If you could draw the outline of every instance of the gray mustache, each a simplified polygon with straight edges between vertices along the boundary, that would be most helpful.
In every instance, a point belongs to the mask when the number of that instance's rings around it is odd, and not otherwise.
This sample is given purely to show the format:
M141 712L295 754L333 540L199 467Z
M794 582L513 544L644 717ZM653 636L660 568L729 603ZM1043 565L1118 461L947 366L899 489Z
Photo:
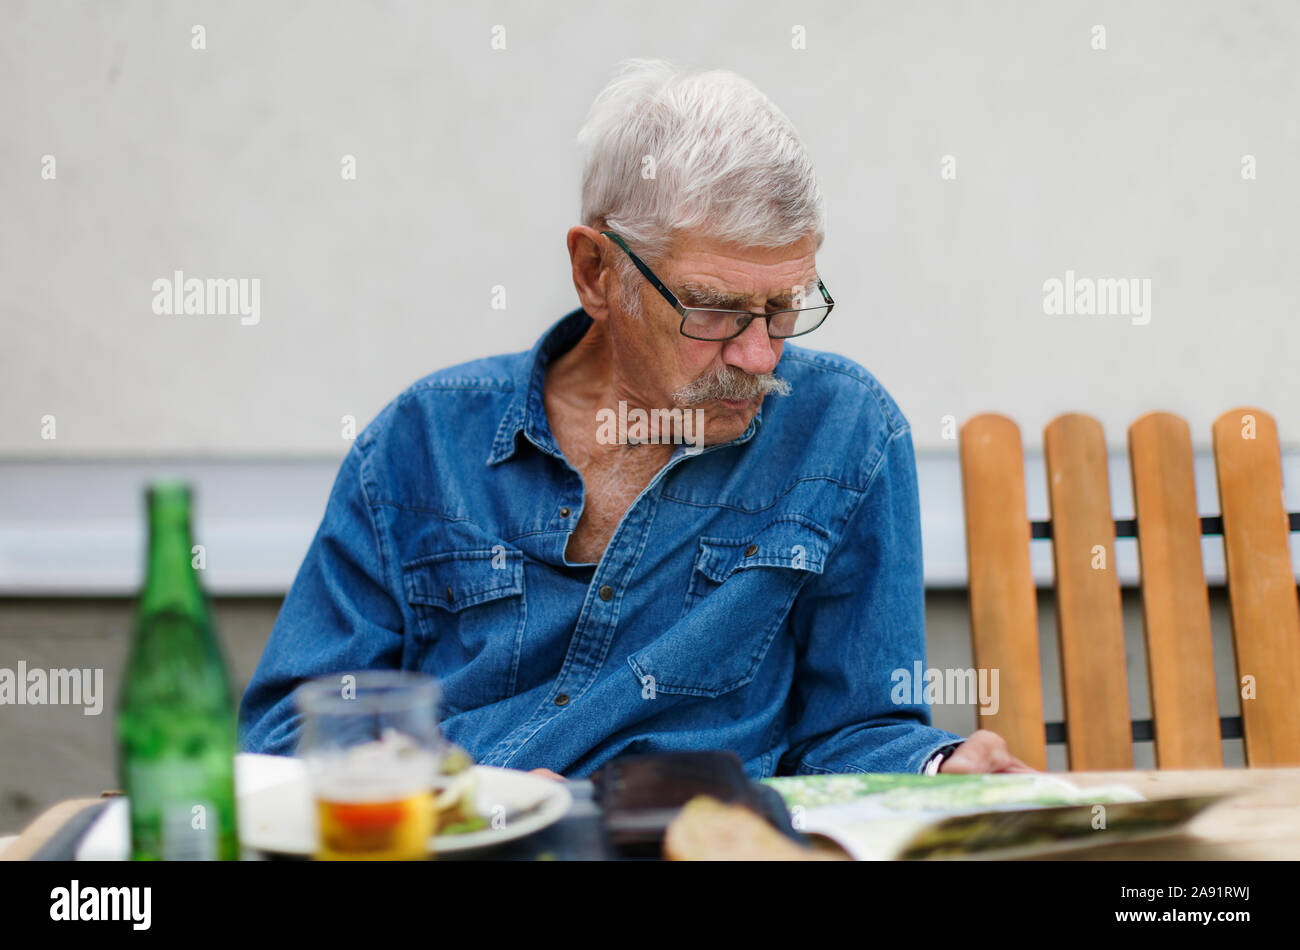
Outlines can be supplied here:
M719 370L710 371L675 392L672 397L680 405L690 405L713 400L745 400L770 394L789 395L791 387L788 381L773 374L754 375L729 367Z

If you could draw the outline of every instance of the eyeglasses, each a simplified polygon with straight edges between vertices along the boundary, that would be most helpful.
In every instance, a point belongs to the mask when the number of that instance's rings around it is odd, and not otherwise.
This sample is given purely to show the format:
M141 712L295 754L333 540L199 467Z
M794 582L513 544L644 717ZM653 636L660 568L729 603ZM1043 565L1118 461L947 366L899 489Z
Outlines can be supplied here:
M833 308L834 302L821 280L817 278L817 288L824 302L816 306L781 310L769 313L716 309L688 308L682 305L678 299L614 231L602 231L626 253L636 267L682 317L680 332L689 338L708 341L721 341L735 338L745 331L750 323L756 319L766 319L769 338L784 339L799 336L817 329L825 320ZM796 288L795 300L799 301L803 296L802 288Z

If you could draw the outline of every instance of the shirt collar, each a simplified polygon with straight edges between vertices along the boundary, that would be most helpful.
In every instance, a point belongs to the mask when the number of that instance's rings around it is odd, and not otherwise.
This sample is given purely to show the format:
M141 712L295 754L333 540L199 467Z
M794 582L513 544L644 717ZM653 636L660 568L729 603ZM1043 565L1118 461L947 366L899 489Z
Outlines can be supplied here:
M510 459L517 452L517 437L520 432L540 450L558 458L563 458L548 421L544 404L544 385L547 366L557 357L571 349L585 334L594 321L580 308L569 313L546 331L524 358L514 381L515 393L500 421L486 465L492 466ZM744 433L732 441L704 447L705 452L728 445L738 445L750 441L757 431L767 399L763 399ZM686 445L677 445L672 460L685 453Z
M512 457L517 451L517 436L522 431L528 439L541 450L557 457L562 457L546 416L543 394L546 370L550 362L570 349L580 340L592 324L591 318L580 308L566 315L545 332L525 357L514 380L515 394L502 417L486 465L495 465Z

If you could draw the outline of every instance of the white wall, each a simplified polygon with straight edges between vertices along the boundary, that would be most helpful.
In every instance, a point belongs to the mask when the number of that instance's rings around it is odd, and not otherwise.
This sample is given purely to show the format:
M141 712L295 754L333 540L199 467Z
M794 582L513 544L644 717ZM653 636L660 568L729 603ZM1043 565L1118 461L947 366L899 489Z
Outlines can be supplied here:
M741 71L766 90L800 127L822 175L830 228L818 265L840 307L809 344L846 353L876 372L913 421L919 447L945 451L939 419L994 408L1017 416L1031 447L1053 414L1075 408L1098 413L1117 448L1131 419L1152 407L1183 412L1203 448L1212 418L1233 405L1258 404L1275 413L1286 445L1300 444L1297 303L1300 5L1293 3L705 3L314 3L4 2L0 26L0 457L38 459L148 456L341 457L340 416L366 421L410 381L437 367L499 350L524 348L574 301L562 240L578 209L577 127L618 58L648 54ZM190 276L261 278L261 323L242 327L236 317L165 317L151 313L152 281L180 269ZM1070 268L1082 276L1150 278L1152 322L1137 327L1124 317L1045 317L1041 285ZM359 180L340 178L342 155L357 156ZM942 155L956 156L958 180L940 180ZM1241 179L1242 154L1257 156L1258 180ZM507 50L488 48L492 25L506 26ZM206 27L207 50L190 49L192 24ZM506 286L508 309L490 309L490 289ZM57 440L41 439L41 416L56 416ZM1106 26L1107 50L1090 48L1093 24ZM791 50L792 26L807 28L807 50ZM56 156L57 180L41 180L44 154Z

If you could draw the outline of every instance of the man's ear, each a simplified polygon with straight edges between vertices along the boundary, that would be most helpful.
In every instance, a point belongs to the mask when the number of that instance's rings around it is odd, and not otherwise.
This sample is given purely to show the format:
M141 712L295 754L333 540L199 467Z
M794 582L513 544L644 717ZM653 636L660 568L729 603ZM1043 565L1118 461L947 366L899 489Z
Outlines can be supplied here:
M567 246L570 257L573 281L582 307L595 322L602 322L610 316L610 302L618 291L616 269L606 265L603 245L608 242L597 230L583 226L574 226L567 233Z

